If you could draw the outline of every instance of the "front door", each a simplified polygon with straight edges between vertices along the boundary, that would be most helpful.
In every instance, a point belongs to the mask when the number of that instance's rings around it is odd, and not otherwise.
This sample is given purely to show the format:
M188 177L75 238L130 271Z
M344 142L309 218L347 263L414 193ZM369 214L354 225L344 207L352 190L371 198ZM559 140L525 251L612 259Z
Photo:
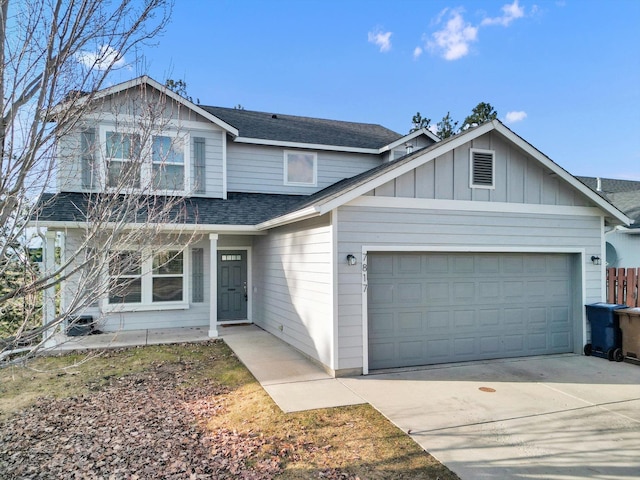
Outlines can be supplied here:
M218 321L233 320L243 320L247 319L247 303L248 299L247 280L247 250L235 250L233 251L218 251L218 256L217 260L218 268Z

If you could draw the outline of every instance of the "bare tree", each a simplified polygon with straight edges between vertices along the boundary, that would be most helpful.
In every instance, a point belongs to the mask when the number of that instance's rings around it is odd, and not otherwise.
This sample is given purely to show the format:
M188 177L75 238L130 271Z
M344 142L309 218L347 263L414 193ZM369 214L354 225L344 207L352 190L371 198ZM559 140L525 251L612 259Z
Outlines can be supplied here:
M172 146L165 145L165 151L157 154L148 150L155 147L153 137L166 128L166 118L175 118L180 103L159 91L149 92L144 84L138 85L139 90L115 100L101 95L111 72L128 66L125 60L142 44L151 41L165 26L171 11L171 0L16 0L0 0L0 113L0 279L18 267L20 280L0 285L0 321L12 305L22 304L22 318L3 327L12 334L0 341L0 365L19 354L32 356L43 346L49 333L104 295L117 299L135 289L138 267L144 256L160 248L169 253L163 258L167 266L181 258L181 250L187 242L178 227L171 229L168 225L185 223L185 205L181 196L173 193L170 183L180 181L179 174L171 174L171 162L164 161ZM31 260L27 249L31 228L64 193L53 195L46 193L57 180L59 190L64 190L64 181L80 174L87 190L80 203L72 206L76 227L56 251L56 262L45 271ZM120 162L91 136L91 123L105 113L133 133L110 137L107 148L127 152L128 162ZM81 167L65 169L63 159L55 157L75 151L75 158L81 158ZM55 313L45 325L41 322L42 303L52 305ZM122 254L132 245L136 246L137 255ZM156 154L152 168L142 160ZM181 142L179 132L173 132L172 142ZM140 173L143 168L151 169L142 181Z

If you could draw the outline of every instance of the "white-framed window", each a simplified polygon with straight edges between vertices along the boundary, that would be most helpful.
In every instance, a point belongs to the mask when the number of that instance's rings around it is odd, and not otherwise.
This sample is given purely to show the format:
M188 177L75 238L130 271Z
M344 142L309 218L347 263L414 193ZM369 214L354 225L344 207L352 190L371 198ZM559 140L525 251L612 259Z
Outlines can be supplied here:
M495 189L495 151L489 150L470 148L470 188L474 188Z
M125 127L118 128L103 126L100 130L100 136L104 150L104 186L109 189L115 189L132 190L149 188L166 193L187 192L191 184L189 176L190 146L190 135L173 132L165 132L161 135L150 135L142 141L140 134Z
M182 191L185 187L185 151L184 142L181 138L162 135L152 136L152 180L154 189Z
M140 169L141 143L139 134L113 131L107 131L105 135L106 181L107 187L115 187L121 185L133 188L140 188Z
M109 273L109 289L108 302L111 304L138 304L142 303L142 256L141 252L132 250L121 250L123 251L113 252L110 256L108 269Z
M122 310L162 309L174 307L187 308L187 275L185 258L188 251L174 250L165 250L157 252L129 250L122 250L110 253L109 270L109 292L107 300L107 309L118 307Z
M317 154L312 152L284 151L284 185L290 185L317 186Z

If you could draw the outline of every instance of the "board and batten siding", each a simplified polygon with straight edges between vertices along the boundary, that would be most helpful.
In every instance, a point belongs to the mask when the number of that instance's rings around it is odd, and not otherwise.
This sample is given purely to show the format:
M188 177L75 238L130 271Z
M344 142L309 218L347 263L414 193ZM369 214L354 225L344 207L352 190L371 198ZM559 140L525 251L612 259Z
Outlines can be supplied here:
M333 327L332 286L333 266L332 229L327 215L321 217L274 229L267 236L255 238L253 252L254 268L253 273L254 323L290 344L308 356L333 369Z
M312 194L341 180L359 174L380 164L383 160L377 155L299 149L301 153L317 153L317 186L284 185L284 150L292 151L296 149L279 147L239 144L228 142L227 149L227 170L228 192L262 193L304 195Z
M368 194L375 196L391 196L407 198L500 202L524 204L539 204L577 206L591 206L592 202L577 190L559 178L555 174L514 146L504 140L502 136L495 132L490 132L418 167L382 185ZM495 189L470 188L470 148L491 150L495 151Z
M602 216L583 216L442 210L353 206L346 205L338 209L338 233L337 258L342 258L349 254L355 254L361 267L363 246L374 247L388 246L408 248L415 246L416 251L442 250L447 251L513 251L534 252L542 250L551 252L576 251L583 248L586 254L584 266L585 278L581 280L585 303L602 301L602 267L593 265L587 258L601 250ZM338 273L338 329L339 345L337 369L360 369L363 365L362 268L350 270L340 269Z

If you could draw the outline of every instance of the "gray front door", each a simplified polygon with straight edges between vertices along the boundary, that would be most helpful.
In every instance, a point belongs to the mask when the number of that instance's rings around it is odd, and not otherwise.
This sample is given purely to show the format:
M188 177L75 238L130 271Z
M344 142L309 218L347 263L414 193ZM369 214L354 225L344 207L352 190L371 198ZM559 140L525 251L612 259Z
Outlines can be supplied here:
M247 319L247 303L248 299L247 280L247 250L234 250L232 251L218 251L218 320L222 321L229 320L242 320Z

